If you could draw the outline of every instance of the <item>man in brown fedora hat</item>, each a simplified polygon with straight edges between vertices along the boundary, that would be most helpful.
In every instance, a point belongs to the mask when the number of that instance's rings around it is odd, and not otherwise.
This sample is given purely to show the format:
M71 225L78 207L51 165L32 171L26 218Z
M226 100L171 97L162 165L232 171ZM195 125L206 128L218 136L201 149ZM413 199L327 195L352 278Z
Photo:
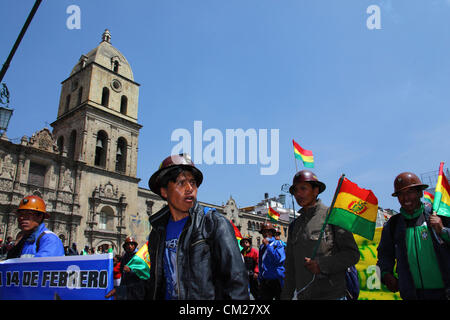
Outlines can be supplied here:
M260 232L263 237L262 243L259 249L259 274L258 279L260 283L258 300L280 300L280 296L284 280L284 276L285 248L281 241L275 239L276 229L271 222L265 222L262 226Z
M394 179L394 192L392 196L397 197L401 207L400 213L391 217L384 226L378 248L378 260L377 265L380 269L382 281L390 291L395 292L399 291L403 300L428 299L448 299L450 295L450 219L446 217L440 217L432 213L432 206L424 205L421 200L424 191L428 186L422 183L418 176L410 172L402 172ZM397 263L396 271L398 278L394 275L394 267Z
M201 206L197 201L197 190L203 180L203 176L201 172L193 163L187 154L168 156L149 180L150 189L167 201L167 205L149 218L152 229L150 233L148 242L151 265L151 273L148 284L147 298L156 299L205 300L210 299L248 299L248 285L247 272L237 243L232 225L224 216L212 209Z
M294 298L301 299L342 299L346 297L347 292L345 276L347 269L358 262L360 255L352 233L336 226L330 225L326 226L316 257L311 258L327 214L328 209L317 196L327 188L325 184L318 180L317 176L310 170L303 170L296 173L289 191L295 198L298 204L302 207L299 211L300 216L291 223L288 230L286 257L285 285L282 292L282 299L290 299Z

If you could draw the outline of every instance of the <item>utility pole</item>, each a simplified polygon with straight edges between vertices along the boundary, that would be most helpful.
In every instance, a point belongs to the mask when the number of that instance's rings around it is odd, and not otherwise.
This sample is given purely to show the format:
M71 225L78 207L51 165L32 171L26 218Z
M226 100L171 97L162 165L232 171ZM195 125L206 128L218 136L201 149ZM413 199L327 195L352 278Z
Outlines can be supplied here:
M18 37L15 42L13 47L5 63L4 63L0 72L0 84L5 74L8 69L12 59L16 51L19 46L22 39L37 10L42 1L43 0L36 0L36 1Z

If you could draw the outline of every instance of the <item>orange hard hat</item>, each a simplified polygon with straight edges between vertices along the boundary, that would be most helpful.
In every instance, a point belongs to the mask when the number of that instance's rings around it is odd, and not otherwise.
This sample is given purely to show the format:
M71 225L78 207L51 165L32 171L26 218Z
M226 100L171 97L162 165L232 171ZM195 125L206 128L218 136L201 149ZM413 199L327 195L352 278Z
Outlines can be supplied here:
M29 210L42 213L44 214L45 218L49 218L49 214L46 210L46 206L44 200L38 196L34 195L30 196L28 196L23 198L20 203L18 209L17 207L17 212L19 212L22 210Z

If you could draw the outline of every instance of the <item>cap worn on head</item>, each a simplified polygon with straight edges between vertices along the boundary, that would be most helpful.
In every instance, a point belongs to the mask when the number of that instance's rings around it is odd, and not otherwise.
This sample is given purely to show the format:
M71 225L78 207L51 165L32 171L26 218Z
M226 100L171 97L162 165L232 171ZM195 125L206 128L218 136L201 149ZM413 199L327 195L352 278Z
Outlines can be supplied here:
M281 235L281 228L279 226L275 226L275 235L277 236Z
M137 241L133 238L135 237L129 236L125 239L125 243L133 243L137 245L138 245Z
M274 227L272 223L268 222L267 222L263 224L261 228L260 232L262 235L264 231L272 231L275 236L276 230L276 228Z
M240 241L241 242L239 242L242 247L244 242L244 241L248 241L251 246L252 244L252 240L250 236L245 236L247 237L243 237Z
M125 240L122 246L125 250L125 246L129 243L134 244L137 248L138 244L137 241L133 238L135 237L129 236L125 239Z
M401 173L395 178L394 183L394 192L392 196L396 197L400 191L410 188L416 187L420 189L420 190L424 190L428 188L428 185L422 183L418 176L413 173L409 172L404 172L402 173Z
M198 187L199 187L203 179L203 175L201 171L197 169L188 154L181 154L177 155L172 155L163 160L163 161L160 165L158 170L150 177L149 182L149 189L160 196L161 196L160 191L161 186L160 184L161 178L165 175L170 171L177 168L186 168L192 171Z
M305 169L300 171L295 174L291 187L290 186L289 191L293 196L294 192L295 186L296 183L305 182L309 182L315 185L319 188L319 194L323 192L326 188L326 186L323 182L319 181L317 177L312 171L308 170Z

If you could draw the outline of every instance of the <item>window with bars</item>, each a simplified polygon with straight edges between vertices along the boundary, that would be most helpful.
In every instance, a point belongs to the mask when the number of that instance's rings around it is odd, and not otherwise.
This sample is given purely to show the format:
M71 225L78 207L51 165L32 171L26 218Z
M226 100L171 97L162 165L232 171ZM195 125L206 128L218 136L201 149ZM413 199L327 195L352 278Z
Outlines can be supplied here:
M42 187L44 187L45 177L46 171L47 169L45 165L40 164L32 162L30 162L29 172L28 177L28 184L35 186Z

